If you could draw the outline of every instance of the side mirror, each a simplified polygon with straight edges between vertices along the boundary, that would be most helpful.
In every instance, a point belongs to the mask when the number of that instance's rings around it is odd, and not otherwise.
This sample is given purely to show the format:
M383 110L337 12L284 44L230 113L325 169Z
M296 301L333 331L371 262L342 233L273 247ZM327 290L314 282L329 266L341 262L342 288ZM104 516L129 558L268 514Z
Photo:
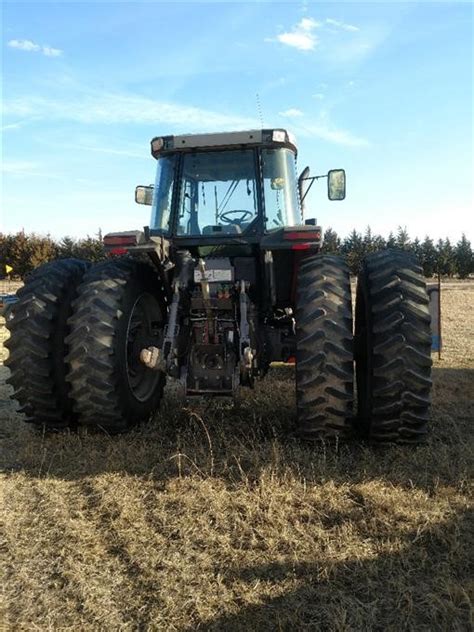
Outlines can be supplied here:
M151 206L153 201L153 194L154 186L137 186L135 190L135 202L139 204Z
M342 168L328 171L328 196L329 200L341 200L345 199L346 189L346 179L345 172Z

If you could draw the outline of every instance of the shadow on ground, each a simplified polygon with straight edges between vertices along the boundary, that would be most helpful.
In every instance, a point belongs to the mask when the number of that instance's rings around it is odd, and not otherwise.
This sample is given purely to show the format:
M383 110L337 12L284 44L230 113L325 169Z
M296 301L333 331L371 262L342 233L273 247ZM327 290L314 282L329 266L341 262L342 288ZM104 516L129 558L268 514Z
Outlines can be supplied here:
M473 369L438 368L433 371L434 384L431 434L426 445L418 448L401 446L383 447L364 445L355 441L339 445L306 445L296 438L294 432L294 397L292 375L280 368L254 391L248 392L233 405L213 402L206 404L186 404L172 388L168 391L160 411L153 420L125 435L110 437L105 432L82 429L78 432L43 433L24 423L21 416L15 413L12 402L3 401L0 410L2 421L2 466L5 473L21 471L32 477L53 477L65 480L76 480L104 473L123 473L150 478L160 481L190 475L218 477L230 485L258 480L262 471L269 468L283 476L288 473L311 483L332 478L337 482L349 481L353 483L380 477L397 485L417 486L429 491L440 484L451 484L458 480L472 458L472 421L474 417Z
M471 630L472 623L472 603L469 592L473 566L465 563L474 547L474 515L471 510L457 515L452 521L436 523L424 531L393 532L394 552L364 559L358 552L358 558L328 564L327 560L306 562L275 562L227 571L225 582L246 585L250 592L252 587L265 582L287 588L280 595L266 599L257 604L245 605L236 612L223 614L204 624L188 627L187 632L198 629L204 632L294 630L296 621L298 630ZM445 574L449 564L451 576Z

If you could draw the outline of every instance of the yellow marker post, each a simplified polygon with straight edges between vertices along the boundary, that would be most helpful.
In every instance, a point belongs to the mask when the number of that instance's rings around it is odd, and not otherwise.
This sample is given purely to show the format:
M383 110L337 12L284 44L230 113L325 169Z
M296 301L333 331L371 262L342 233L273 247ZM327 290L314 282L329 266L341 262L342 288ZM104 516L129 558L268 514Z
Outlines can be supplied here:
M10 274L13 270L13 269L10 265L6 264L5 266L6 274Z

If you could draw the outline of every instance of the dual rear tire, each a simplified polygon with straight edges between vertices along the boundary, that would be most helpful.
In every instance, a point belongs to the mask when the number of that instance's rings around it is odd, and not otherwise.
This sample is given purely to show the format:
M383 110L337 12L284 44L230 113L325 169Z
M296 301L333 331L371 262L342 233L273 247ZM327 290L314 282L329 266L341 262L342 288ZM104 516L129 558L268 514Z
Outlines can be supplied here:
M297 343L296 368L297 413L299 432L306 439L317 439L348 435L352 416L353 398L353 347L351 294L349 269L341 257L321 255L306 257L299 265L296 304Z
M30 274L24 285L17 293L18 301L12 304L6 314L6 325L10 332L10 337L4 344L9 350L9 356L5 362L10 370L9 383L14 387L14 397L18 402L27 422L60 430L77 423L77 417L70 394L70 385L66 378L67 372L66 359L68 348L65 339L70 329L68 321L72 313L72 303L77 295L77 289L88 267L86 262L75 259L64 259L45 264Z
M421 268L413 256L403 251L389 250L376 253L366 258L358 279L356 302L355 337L355 361L358 397L358 408L356 420L356 430L361 436L378 442L423 443L428 431L431 386L431 337L429 301Z
M7 326L10 331L10 338L5 345L11 350L6 363L11 372L9 380L27 420L37 425L59 430L79 424L99 427L111 434L125 431L135 424L150 417L159 406L164 386L164 375L143 365L139 359L141 349L150 346L161 346L162 334L166 318L166 304L161 286L151 267L131 259L115 259L90 267L84 262L76 260L59 260L42 266L29 276L7 315Z
M296 373L299 434L305 438L344 438L354 433L366 439L381 442L420 443L425 439L428 429L431 383L431 341L429 303L421 268L410 254L400 251L388 250L366 256L358 278L356 299L355 330L353 335L350 273L343 259L327 255L312 255L303 260L299 268L296 312L297 332L297 362ZM357 385L357 411L353 399L354 365Z

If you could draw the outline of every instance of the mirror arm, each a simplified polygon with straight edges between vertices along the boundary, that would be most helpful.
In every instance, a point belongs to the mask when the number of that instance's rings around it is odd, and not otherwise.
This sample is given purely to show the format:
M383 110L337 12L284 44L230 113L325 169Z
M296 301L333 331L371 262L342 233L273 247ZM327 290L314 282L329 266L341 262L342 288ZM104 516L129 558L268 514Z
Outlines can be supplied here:
M315 180L321 179L324 178L328 178L328 177L327 173L326 175L314 176L300 179L302 180L300 181L310 181L310 183L307 189L304 194L301 198L300 202L303 203L312 186L313 185Z

